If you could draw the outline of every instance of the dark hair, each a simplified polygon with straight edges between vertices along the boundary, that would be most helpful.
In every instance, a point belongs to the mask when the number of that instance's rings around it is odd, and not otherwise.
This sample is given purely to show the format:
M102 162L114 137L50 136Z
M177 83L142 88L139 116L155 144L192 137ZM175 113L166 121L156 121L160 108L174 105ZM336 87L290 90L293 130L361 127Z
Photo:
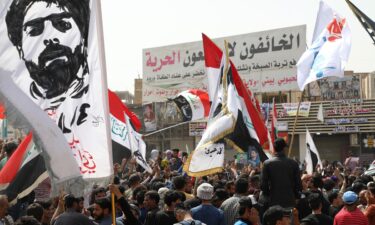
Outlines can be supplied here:
M165 193L164 202L167 206L171 206L173 202L175 202L179 199L181 199L180 196L177 191L170 190Z
M137 192L136 197L136 201L138 205L139 205L143 204L144 200L145 194L147 191L146 189L142 190L141 190Z
M241 198L238 203L239 205L239 215L241 216L245 213L247 208L251 209L253 205L250 197L241 197Z
M39 201L35 203L39 203L43 208L44 209L49 209L50 208L52 204L52 200L50 199L43 201Z
M19 218L14 224L15 225L41 225L41 223L37 221L34 217L30 216L23 216Z
M333 180L329 178L329 179L324 180L323 184L323 188L327 191L331 191L335 186L336 184Z
M144 193L148 190L147 189L145 186L141 185L137 187L133 190L132 198L135 199L137 199L137 196L139 192L143 191L143 195L144 197ZM143 200L142 201L143 203Z
M318 210L322 203L322 201L319 194L315 193L311 193L308 198L308 201L311 209L314 210Z
M184 188L186 184L186 180L184 176L177 176L173 178L173 184L175 189L178 190L182 189Z
M15 142L7 142L9 143L5 143L3 147L4 151L8 154L10 154L16 150L18 146Z
M41 222L43 214L43 208L40 204L36 203L33 203L29 205L26 210L26 214L27 216L31 216L33 217L40 222Z
M313 177L312 175L312 179L311 181L314 187L317 188L323 188L323 180L321 175L317 173L314 173Z
M177 148L172 149L173 152L177 152L181 151Z
M102 198L98 198L100 199L95 200L95 204L96 204L100 206L100 208L104 209L108 209L110 213L112 209L111 208L111 200L110 202L109 198L105 197Z
M337 191L333 191L335 192L331 192L328 196L328 199L330 203L331 204L332 204L334 200L338 198L339 194Z
M243 178L239 179L235 182L235 192L239 194L246 194L248 190L248 185L249 187L248 181L245 179L241 179Z
M159 194L155 191L148 191L147 193L146 191L145 198L147 195L149 199L154 200L156 204L158 204L160 199L160 198Z
M276 205L267 209L263 216L263 219L264 225L276 225L276 223L278 220L282 220L282 219L285 214L285 209L278 205Z
M9 38L13 45L17 47L18 51L20 52L22 48L22 32L25 15L33 3L42 1L47 3L49 7L49 5L53 4L57 4L60 8L64 8L70 12L73 19L77 25L80 31L83 41L84 46L87 47L87 42L88 38L90 15L89 0L78 0L74 1L68 0L14 0L11 5L5 19L7 24L8 34Z
M274 142L274 148L276 152L282 152L287 145L286 141L282 138L277 138Z
M75 205L73 204L76 203L78 204L78 199L73 196L75 195L68 194L70 195L66 195L64 198L64 203L66 208L71 208Z
M231 187L229 186L235 185L234 181L228 181L227 183L226 181L225 188L228 189Z
M134 174L130 176L129 179L129 186L131 186L137 183L138 182L142 181L141 180L140 176L138 174Z

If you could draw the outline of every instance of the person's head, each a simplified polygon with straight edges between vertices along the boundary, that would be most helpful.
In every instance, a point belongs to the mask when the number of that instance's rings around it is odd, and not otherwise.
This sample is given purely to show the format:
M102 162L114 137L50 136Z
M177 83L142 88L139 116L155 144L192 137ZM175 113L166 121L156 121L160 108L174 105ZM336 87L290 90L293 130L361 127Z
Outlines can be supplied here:
M13 153L14 153L18 146L15 142L7 142L9 143L5 143L3 147L4 152L5 152L8 159L10 158Z
M157 192L155 191L149 191L147 192L146 192L143 203L146 209L150 210L154 209L158 207L158 205L160 198Z
M249 185L248 180L242 178L238 179L235 183L235 192L238 194L243 195L247 194Z
M260 189L260 179L259 175L253 175L255 176L251 176L250 179L250 186L257 189Z
M197 191L197 197L203 201L210 201L212 199L213 195L214 189L212 185L208 183L202 183L202 184L198 186Z
M310 207L313 211L321 210L322 206L322 201L319 194L315 193L311 193L308 198L308 202Z
M27 216L31 216L35 218L37 221L41 222L42 220L43 215L44 211L42 206L40 204L36 203L33 203L29 205L26 210L26 214Z
M184 190L186 185L186 180L184 176L177 176L175 177L174 177L172 181L173 181L174 188L177 190L182 191L186 191Z
M312 182L312 186L314 189L323 188L323 181L322 176L318 173L314 173L312 177L311 184Z
M375 182L371 181L367 183L367 187L369 192L373 195L375 196Z
M342 196L340 192L336 191L333 192L328 195L328 199L331 205L335 206L336 207L341 207L343 204Z
M43 212L42 223L50 223L51 220L54 212L55 211L55 207L53 203L52 205L52 200L50 199L47 200L38 202L43 208Z
M343 197L343 201L345 206L348 210L350 210L356 207L356 203L358 202L358 195L354 192L352 191L348 191L344 193L342 199Z
M219 208L224 201L230 197L227 191L224 189L218 188L220 189L216 189L212 200L212 204L216 207Z
M173 157L177 158L179 153L179 150L180 149L176 148L172 150L173 152Z
M140 176L137 174L132 174L129 178L129 186L132 188L136 187L140 184L141 180Z
M14 0L9 9L5 19L7 27L9 39L18 51L21 59L23 59L31 77L37 85L45 90L45 98L53 98L67 91L74 80L82 80L84 74L88 73L87 54L87 45L90 15L89 0L74 1L66 0Z
M181 204L177 204L174 211L175 215L175 217L179 223L180 222L183 221L186 215L186 214L190 214L190 209L189 211L188 207L184 206L184 204L180 203Z
M258 217L258 211L253 206L252 201L250 197L243 197L239 200L238 205L239 203L239 214L241 218L251 221L255 221L253 220L257 219L252 217Z
M286 142L283 138L277 138L274 143L275 151L280 153L287 149L288 146Z
M66 209L74 209L76 211L78 207L78 199L73 195L69 194L64 197L64 205Z
M165 155L166 153L166 157L168 160L171 159L171 158L173 154L174 153L170 150L166 150Z
M166 192L164 198L164 202L170 209L174 209L176 205L176 204L181 203L181 199L179 193L176 191L170 190Z
M108 198L104 197L105 198L100 198L96 200L95 201L94 205L93 216L95 219L96 220L100 220L111 215L111 202Z
M4 218L7 214L9 206L8 199L6 195L0 195L0 219Z
M19 218L14 224L15 225L41 225L41 224L38 220L31 216L23 216Z
M233 196L235 192L235 185L234 181L228 181L225 186L227 193L231 196Z
M94 189L92 193L91 205L92 204L94 203L96 199L102 198L106 196L106 192L105 188L101 187L98 187Z
M251 150L250 153L250 155L251 159L256 160L258 158L258 154L255 150Z
M287 210L278 205L274 206L272 206L266 210L266 211L263 216L263 224L266 225L289 225L290 223L290 211Z
M78 212L82 212L82 211L84 208L84 197L78 197L77 200L78 200L77 211Z

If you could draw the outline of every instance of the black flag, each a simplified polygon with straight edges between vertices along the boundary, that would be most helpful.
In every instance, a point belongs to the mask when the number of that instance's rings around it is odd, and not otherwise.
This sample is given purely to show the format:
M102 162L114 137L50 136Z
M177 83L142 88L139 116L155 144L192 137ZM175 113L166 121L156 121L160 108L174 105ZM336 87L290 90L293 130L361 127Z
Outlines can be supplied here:
M367 32L370 36L374 43L375 45L375 22L372 20L365 14L361 11L352 3L348 0L346 0L346 1L350 8L358 19Z

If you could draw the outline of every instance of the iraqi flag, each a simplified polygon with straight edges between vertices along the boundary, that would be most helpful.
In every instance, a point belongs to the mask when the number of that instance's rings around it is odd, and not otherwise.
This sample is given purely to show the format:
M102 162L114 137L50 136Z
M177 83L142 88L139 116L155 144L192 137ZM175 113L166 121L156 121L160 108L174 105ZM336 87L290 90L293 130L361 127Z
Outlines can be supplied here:
M191 176L203 176L222 171L224 160L224 149L225 143L240 152L247 152L253 150L257 151L262 161L268 158L259 144L259 138L255 139L256 135L251 119L247 110L247 105L255 106L251 102L247 91L244 87L235 67L225 55L223 55L219 67L219 82L214 95L219 97L212 103L207 129L204 132L201 139L193 153L189 157L184 167L184 171ZM211 52L205 52L205 55L211 54ZM248 96L247 101L243 96ZM255 109L255 115L259 115ZM251 126L251 134L248 126ZM267 129L265 134L267 139ZM263 121L261 124L264 126Z
M208 93L204 91L196 89L189 89L189 90L179 93L173 100L180 110L184 118L184 121L192 121L206 118L209 115L210 105Z
M302 92L304 90L305 86L311 82L324 78L332 76L343 77L344 75L344 69L349 57L351 46L351 32L348 26L346 19L340 16L321 0L314 33L313 42L309 49L304 52L297 64L297 82L300 89Z
M138 131L141 127L141 123L137 116L127 108L125 104L121 100L114 92L108 90L109 103L110 113L111 135L112 141L112 146L113 156L114 162L121 162L122 159L125 158L129 159L131 157L132 153L130 149L130 145L127 133L128 131L126 124L125 113L129 118L132 126Z
M32 133L29 133L21 143L16 150L9 159L3 168L0 172L0 193L8 196L8 200L13 203L29 194L44 180L48 177L48 175L43 158L36 149L32 139Z
M308 174L312 174L316 169L317 165L320 165L320 168L323 168L322 162L318 151L308 130L306 130L306 154L305 158L306 166L306 170Z

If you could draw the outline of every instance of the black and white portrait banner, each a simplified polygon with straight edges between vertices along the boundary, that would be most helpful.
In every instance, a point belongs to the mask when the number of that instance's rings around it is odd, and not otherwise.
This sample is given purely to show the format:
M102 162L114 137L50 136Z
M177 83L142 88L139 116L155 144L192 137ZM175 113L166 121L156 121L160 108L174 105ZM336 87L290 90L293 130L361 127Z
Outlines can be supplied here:
M42 146L47 168L53 169L54 165L49 160L61 155L58 151L68 151L75 159L75 165L83 179L87 182L104 183L109 182L112 171L112 155L110 144L106 78L104 71L105 66L103 56L100 10L100 1L86 0L1 0L0 5L0 67L1 77L11 77L16 86L24 93L25 98L35 104L54 122L54 126L58 127L60 134L40 132L37 124L45 124L45 120L34 121L31 127L43 142L47 142L51 135L63 135L67 144L63 146L56 146L52 149ZM20 110L23 106L18 104L17 110L22 112L27 121L30 116L25 114L37 114L39 110ZM62 164L62 169L68 172L76 168L71 168L71 164L67 163L66 169ZM0 92L4 93L8 91L7 86L2 85ZM56 180L66 179L62 171ZM70 157L59 159L60 161L69 160ZM7 99L11 104L15 103Z

